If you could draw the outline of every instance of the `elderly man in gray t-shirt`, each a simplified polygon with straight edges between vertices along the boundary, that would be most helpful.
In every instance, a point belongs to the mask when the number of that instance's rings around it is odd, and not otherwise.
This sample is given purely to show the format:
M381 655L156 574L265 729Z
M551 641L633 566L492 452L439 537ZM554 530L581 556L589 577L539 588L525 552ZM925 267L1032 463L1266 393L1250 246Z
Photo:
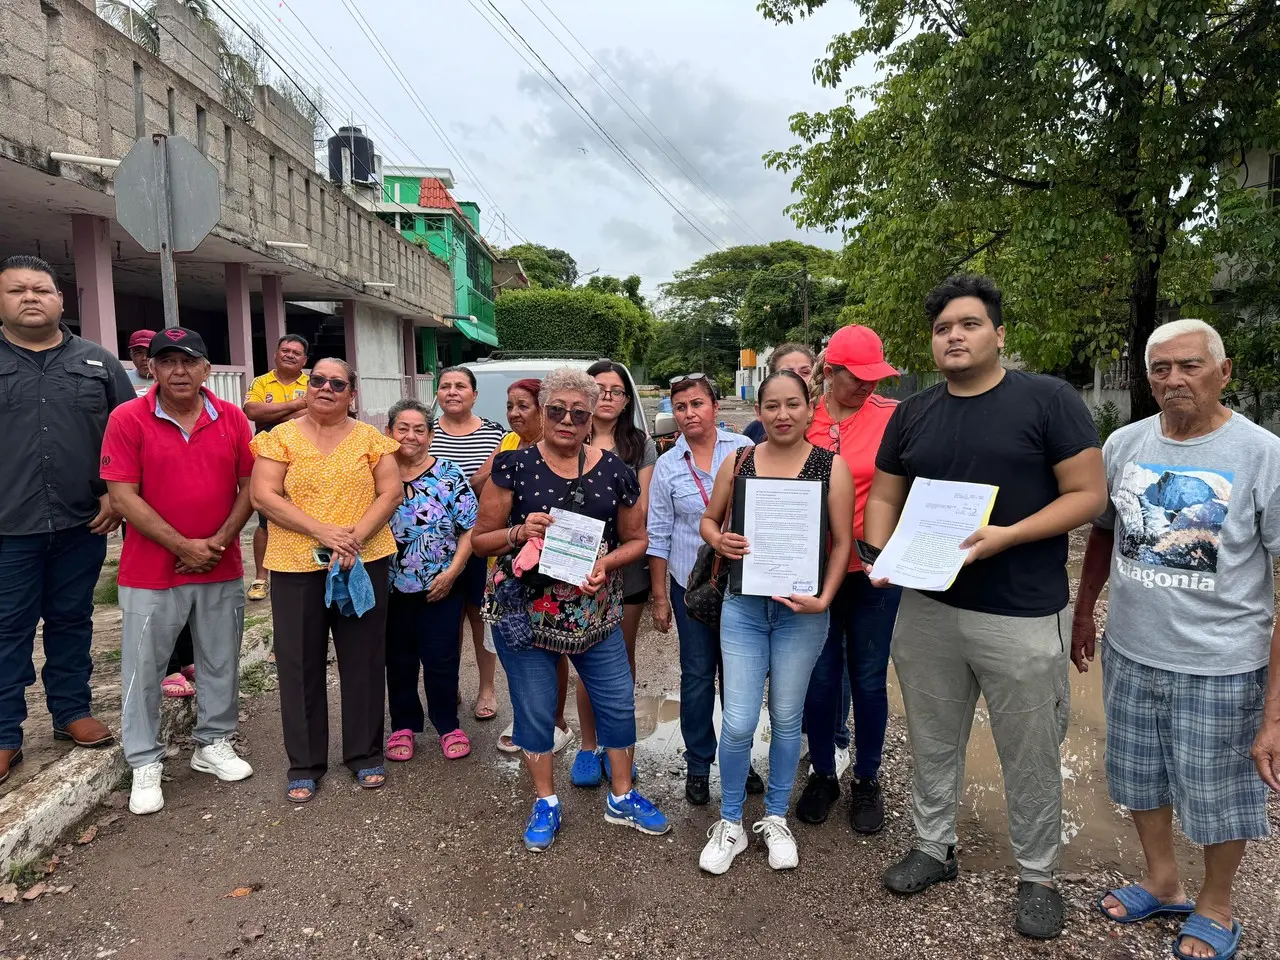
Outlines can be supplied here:
M1242 933L1231 907L1232 882L1248 841L1268 836L1267 787L1280 792L1280 668L1280 633L1274 629L1274 556L1280 553L1280 439L1222 405L1220 397L1232 374L1220 336L1203 321L1187 319L1163 325L1152 334L1146 352L1149 382L1162 413L1117 430L1103 448L1111 506L1095 523L1086 551L1074 621L1072 659L1083 673L1095 657L1094 609L1101 589L1110 576L1108 616L1102 642L1103 693L1107 724L1106 763L1110 798L1131 811L1149 869L1142 882L1106 892L1098 900L1099 909L1114 922L1133 922L1163 913L1187 916L1173 948L1177 957L1233 957ZM1191 904L1181 883L1174 854L1173 811L1189 839L1204 847L1205 877L1198 902Z

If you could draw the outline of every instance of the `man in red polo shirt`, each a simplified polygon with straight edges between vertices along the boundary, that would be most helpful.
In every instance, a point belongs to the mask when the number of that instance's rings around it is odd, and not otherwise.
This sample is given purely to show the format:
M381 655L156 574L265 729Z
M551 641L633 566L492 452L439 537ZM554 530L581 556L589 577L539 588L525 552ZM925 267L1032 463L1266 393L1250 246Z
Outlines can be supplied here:
M158 389L117 408L110 417L103 442L100 468L113 504L129 523L118 573L120 607L123 611L121 741L134 778L129 807L134 814L153 813L163 806L161 783L165 746L158 741L161 682L176 639L185 624L191 624L200 689L192 768L231 782L249 777L253 768L237 755L229 739L236 729L238 714L238 663L243 627L245 598L239 535L250 514L248 489L253 457L248 446L253 432L239 407L222 401L203 387L210 370L205 344L197 332L177 326L156 333L148 350Z

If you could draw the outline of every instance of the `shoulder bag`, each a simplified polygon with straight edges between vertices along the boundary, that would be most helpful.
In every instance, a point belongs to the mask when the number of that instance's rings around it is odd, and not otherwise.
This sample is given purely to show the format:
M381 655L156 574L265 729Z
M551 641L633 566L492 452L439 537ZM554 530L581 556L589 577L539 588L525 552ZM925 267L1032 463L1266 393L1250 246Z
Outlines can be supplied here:
M723 558L708 544L704 543L699 550L689 578L685 596L685 604L689 617L713 629L719 629L721 610L728 578L728 568ZM705 505L709 505L709 498L691 463L691 457L687 455L685 462L698 487ZM735 455L734 479L738 476L744 462L746 448L740 448ZM731 521L733 499L730 495L721 531L728 531Z

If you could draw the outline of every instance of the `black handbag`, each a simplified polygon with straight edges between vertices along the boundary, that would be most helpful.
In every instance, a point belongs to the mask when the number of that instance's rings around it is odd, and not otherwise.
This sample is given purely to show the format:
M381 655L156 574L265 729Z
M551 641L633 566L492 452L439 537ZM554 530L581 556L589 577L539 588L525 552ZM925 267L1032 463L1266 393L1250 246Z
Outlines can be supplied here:
M720 625L721 611L728 578L728 565L710 544L704 543L699 549L689 578L684 600L687 613L693 619L712 629L718 629ZM745 459L746 448L738 448L733 476L737 478ZM730 497L721 531L727 531L730 527L732 512L732 497ZM694 478L705 501L709 501L695 473Z

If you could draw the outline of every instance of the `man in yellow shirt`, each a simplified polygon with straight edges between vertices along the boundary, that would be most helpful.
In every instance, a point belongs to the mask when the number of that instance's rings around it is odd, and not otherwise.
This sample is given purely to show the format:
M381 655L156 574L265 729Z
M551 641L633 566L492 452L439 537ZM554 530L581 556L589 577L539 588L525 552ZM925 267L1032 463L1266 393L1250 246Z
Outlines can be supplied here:
M266 431L285 421L304 415L308 376L303 371L306 364L309 345L305 338L295 334L286 334L278 343L274 358L274 368L252 382L243 407L245 414L259 432ZM249 601L259 601L267 598L269 587L264 561L268 539L266 517L259 513L259 527L254 536L253 549L255 565L254 579L247 594Z

